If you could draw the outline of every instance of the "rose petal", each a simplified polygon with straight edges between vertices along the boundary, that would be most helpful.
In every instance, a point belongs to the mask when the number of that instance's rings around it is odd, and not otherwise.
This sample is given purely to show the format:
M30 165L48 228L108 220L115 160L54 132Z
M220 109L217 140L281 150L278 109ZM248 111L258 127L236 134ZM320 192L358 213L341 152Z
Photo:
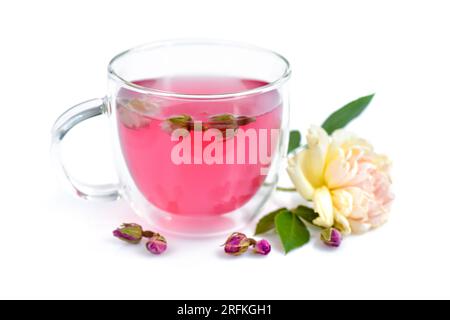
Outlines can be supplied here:
M357 234L361 234L366 232L370 230L371 229L371 225L369 223L365 223L354 220L349 220L352 233Z
M351 229L350 224L347 218L337 210L335 208L334 213L335 225L342 233L342 234L346 235L350 234L352 230Z
M315 188L323 186L324 182L324 169L326 164L328 151L330 140L328 135L325 130L317 126L313 126L309 131L307 137L308 147L304 150L305 154L305 158L302 166L304 173L308 180Z
M334 221L334 213L332 199L330 191L325 186L315 190L314 197L313 201L314 205L315 212L319 214L319 217L314 220L313 223L319 226L323 227L328 228L332 226Z
M304 161L305 153L302 151L294 156L289 158L287 171L297 191L307 200L312 200L314 195L314 188L305 176L302 169L302 164Z

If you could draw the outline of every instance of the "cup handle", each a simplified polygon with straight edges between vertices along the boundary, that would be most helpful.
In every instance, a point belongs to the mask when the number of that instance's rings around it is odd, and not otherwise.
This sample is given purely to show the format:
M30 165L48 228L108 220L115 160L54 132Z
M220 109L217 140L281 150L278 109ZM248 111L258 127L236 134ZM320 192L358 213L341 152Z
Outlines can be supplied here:
M119 184L113 184L93 185L76 180L66 169L61 154L61 143L68 132L78 124L86 120L106 113L107 107L107 103L106 98L102 99L95 99L84 102L73 107L61 115L56 121L51 132L52 138L51 149L52 155L60 169L59 170L69 183L69 185L76 195L82 198L87 199L116 200L120 197Z

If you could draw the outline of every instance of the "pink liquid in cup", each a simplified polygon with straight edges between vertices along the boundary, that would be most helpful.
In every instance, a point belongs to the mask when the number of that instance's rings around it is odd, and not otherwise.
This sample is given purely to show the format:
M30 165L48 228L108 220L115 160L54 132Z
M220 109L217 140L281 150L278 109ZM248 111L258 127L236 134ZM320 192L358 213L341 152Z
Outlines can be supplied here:
M258 157L257 163L250 163L251 152L255 152L254 147L247 141L243 150L246 160L244 164L235 163L229 164L224 159L231 154L237 160L238 152L238 136L229 136L225 138L221 135L211 141L200 141L201 156L210 143L219 144L223 151L223 163L206 164L206 163L194 164L196 156L199 162L198 154L194 154L194 129L188 132L191 139L191 164L174 164L171 151L180 141L171 141L171 132L167 130L167 118L188 114L193 120L206 122L213 116L228 114L243 116L253 120L238 128L244 132L250 129L260 133L260 129L267 129L267 135L262 138L268 144L266 155L273 158L276 148L276 142L271 141L271 129L281 129L282 104L280 94L277 90L230 99L183 99L158 96L141 95L122 89L119 93L117 106L119 133L122 150L130 173L140 191L151 204L169 213L186 216L213 216L228 213L241 207L251 199L262 185L266 177L262 169L270 167L270 163L262 163ZM266 82L254 80L226 77L177 77L142 80L134 83L141 86L164 91L188 94L221 94L239 92L264 86ZM200 137L206 134L200 130ZM229 140L233 140L234 146L230 144Z

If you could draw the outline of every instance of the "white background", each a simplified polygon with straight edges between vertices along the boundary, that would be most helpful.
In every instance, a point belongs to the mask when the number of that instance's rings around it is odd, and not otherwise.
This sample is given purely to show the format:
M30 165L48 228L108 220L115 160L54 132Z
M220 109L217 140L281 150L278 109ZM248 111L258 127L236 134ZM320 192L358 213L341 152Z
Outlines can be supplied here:
M290 298L450 298L449 122L450 64L450 9L448 1L249 1L168 1L19 1L0 3L0 136L1 142L0 195L0 298ZM328 114L353 98L375 92L376 97L369 109L350 129L371 140L378 150L388 154L394 161L394 182L397 197L390 222L380 229L362 236L348 238L339 250L327 250L315 241L285 257L273 236L274 252L266 258L247 256L236 258L225 257L219 246L225 239L191 240L169 237L170 249L164 256L157 257L147 254L142 247L130 247L112 239L111 230L123 221L139 221L123 201L105 203L84 201L67 194L57 180L49 156L50 129L57 116L70 106L90 98L104 96L106 86L106 65L113 55L132 46L156 40L186 37L215 38L247 42L279 51L292 62L291 98L293 127L305 129L311 124L320 124ZM94 120L74 132L68 154L80 174L94 181L112 179L112 164L109 158L108 132L104 121ZM297 196L287 199L277 193L262 214L285 200L297 201Z

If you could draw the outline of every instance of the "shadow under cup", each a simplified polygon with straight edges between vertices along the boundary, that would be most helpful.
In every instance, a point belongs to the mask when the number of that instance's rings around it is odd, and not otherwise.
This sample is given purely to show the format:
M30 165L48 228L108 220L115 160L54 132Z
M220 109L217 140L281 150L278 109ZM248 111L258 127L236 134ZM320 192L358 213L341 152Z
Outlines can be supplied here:
M209 41L172 41L152 44L132 49L116 56L109 65L108 96L104 99L114 136L113 140L119 181L117 185L118 193L128 201L134 210L160 231L183 235L208 236L237 231L246 226L259 212L275 187L281 158L285 155L287 145L288 105L286 83L290 75L289 64L283 57L271 51L241 44Z

